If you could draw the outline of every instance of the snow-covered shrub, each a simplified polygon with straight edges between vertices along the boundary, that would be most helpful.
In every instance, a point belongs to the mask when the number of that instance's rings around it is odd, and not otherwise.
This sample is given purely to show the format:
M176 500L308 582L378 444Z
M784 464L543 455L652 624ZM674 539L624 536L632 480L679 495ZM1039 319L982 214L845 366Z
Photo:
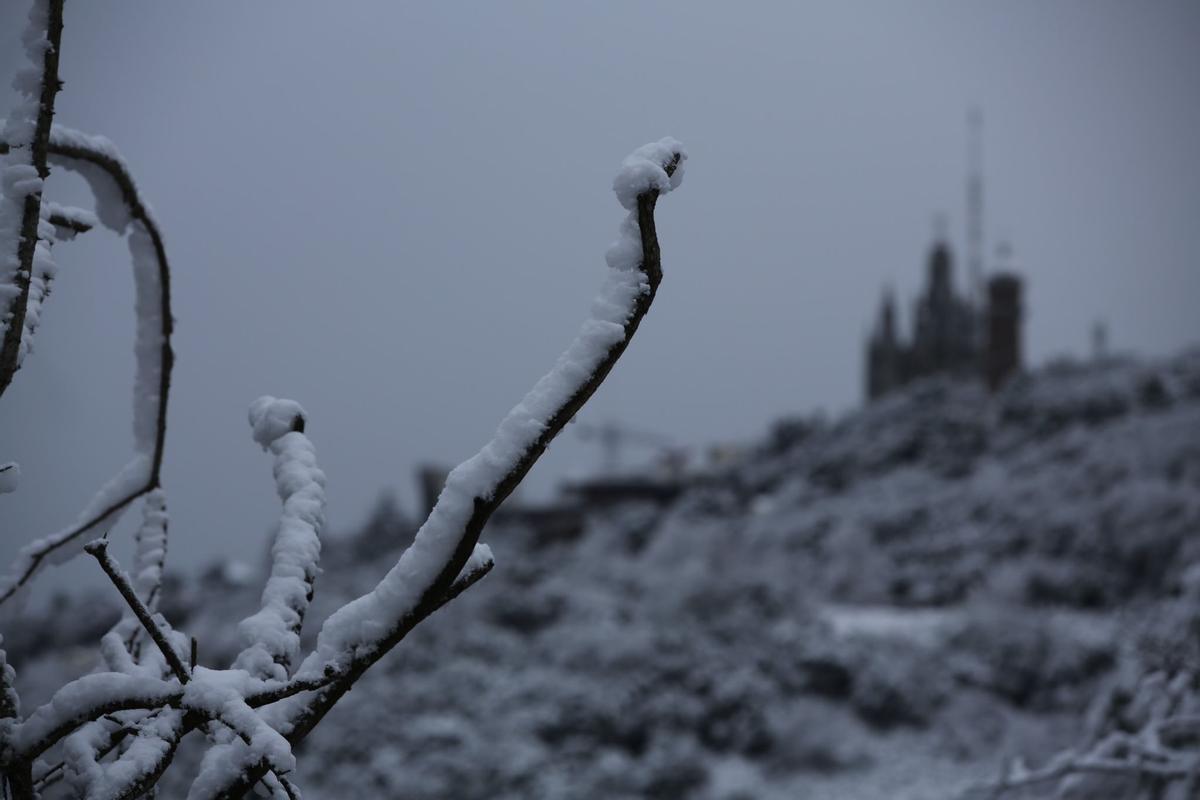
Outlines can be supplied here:
M31 64L14 82L22 97L0 133L0 393L4 391L28 354L54 272L49 248L101 225L128 239L136 281L134 456L67 528L28 544L0 586L0 603L11 600L47 564L86 550L111 580L128 609L100 638L101 667L59 688L48 702L30 711L21 708L8 655L0 649L0 759L6 797L30 798L63 788L89 798L136 798L154 790L182 746L205 739L204 750L188 798L239 798L258 787L277 798L296 798L294 751L363 675L422 621L485 576L493 566L491 550L478 540L490 517L609 374L649 309L663 275L653 213L659 197L680 185L686 155L678 141L666 139L641 147L625 159L612 185L626 216L607 255L608 277L581 332L552 368L506 416L485 448L450 473L433 509L389 572L371 589L328 613L313 642L300 636L317 587L326 484L301 405L266 395L251 403L249 421L253 441L271 454L281 510L271 550L270 572L258 604L214 649L233 656L222 670L196 664L197 639L173 627L159 611L167 546L167 499L160 480L173 361L169 266L160 229L118 151L109 140L52 125L64 0L34 0L23 41ZM396 777L386 747L373 752L365 768L378 770L381 792L443 797L478 775L456 759L459 751L483 748L475 719L417 713L404 732L441 769ZM81 173L93 188L97 212L65 209L42 198L42 185L51 164ZM127 574L108 553L107 529L138 500L143 505L132 574ZM675 769L670 741L664 745L663 796L676 796L685 770ZM3 490L14 489L19 467L3 464ZM605 712L583 701L581 713ZM492 649L497 637L477 644Z

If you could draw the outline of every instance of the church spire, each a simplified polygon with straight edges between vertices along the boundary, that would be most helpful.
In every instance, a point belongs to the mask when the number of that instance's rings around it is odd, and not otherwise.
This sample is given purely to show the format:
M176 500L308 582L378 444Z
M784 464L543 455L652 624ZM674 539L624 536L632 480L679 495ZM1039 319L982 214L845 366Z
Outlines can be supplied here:
M977 308L981 306L983 287L984 215L983 140L983 114L977 106L968 111L968 138L967 145L968 167L966 190L966 216L968 288L970 302Z

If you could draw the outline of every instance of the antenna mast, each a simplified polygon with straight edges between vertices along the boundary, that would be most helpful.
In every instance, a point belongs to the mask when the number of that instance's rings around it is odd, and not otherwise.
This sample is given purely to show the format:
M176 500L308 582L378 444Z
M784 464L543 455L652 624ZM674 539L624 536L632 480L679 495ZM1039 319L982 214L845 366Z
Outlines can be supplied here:
M969 289L972 303L978 308L982 307L983 299L984 199L983 166L983 114L977 106L968 111L968 140L967 211L967 256L970 285Z

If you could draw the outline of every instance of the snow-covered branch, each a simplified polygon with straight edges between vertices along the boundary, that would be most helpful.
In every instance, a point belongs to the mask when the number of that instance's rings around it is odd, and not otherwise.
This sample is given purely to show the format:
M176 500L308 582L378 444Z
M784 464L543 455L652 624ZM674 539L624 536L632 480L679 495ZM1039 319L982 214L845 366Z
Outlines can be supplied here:
M170 298L170 271L159 227L140 195L125 162L110 141L55 125L51 130L47 147L50 158L59 165L78 172L88 180L96 197L98 222L121 234L127 230L136 290L137 328L135 342L136 367L133 403L134 457L85 507L74 524L25 546L7 576L0 580L0 604L6 601L31 580L44 562L72 557L85 540L87 534L103 524L111 526L130 503L158 487L165 443L167 404L174 358L170 343L173 327Z
M185 724L185 712L174 709L148 716L131 729L123 725L119 730L120 740L126 747L110 764L101 760L116 748L110 731L102 727L86 732L82 731L70 740L67 746L70 763L71 781L82 794L92 800L131 800L145 796L154 786L170 764L180 741L188 729ZM42 785L50 785L57 775L64 775L61 767L57 772L43 777Z
M642 147L625 159L612 187L628 213L605 257L610 268L606 283L579 335L553 367L502 421L492 440L476 455L451 472L432 512L396 565L371 592L343 606L325 621L315 650L296 671L301 679L332 664L349 664L345 676L312 695L300 696L270 709L275 726L286 731L293 746L301 742L362 674L442 604L466 569L468 575L490 563L490 553L477 541L491 514L517 486L551 442L597 390L625 350L652 303L662 277L661 259L654 218L657 199L681 183L686 154L678 141L665 139ZM252 770L237 776L217 797L240 798L262 774Z
M83 797L128 800L151 792L189 731L202 730L211 743L188 795L193 800L240 797L259 782L276 799L300 796L289 778L296 764L292 751L365 672L430 615L487 575L494 563L490 549L478 540L489 518L610 373L649 309L663 275L653 213L659 196L679 186L686 156L680 144L668 138L639 149L624 161L612 188L628 214L607 254L609 277L579 335L549 372L501 422L495 436L479 453L452 472L430 516L390 572L371 592L337 610L322 626L315 650L291 673L300 656L300 633L318 575L325 500L324 481L301 407L293 401L262 397L249 410L254 440L273 454L276 489L282 505L260 609L240 623L242 650L230 669L209 669L183 659L188 640L157 613L167 541L166 503L160 485L173 354L169 267L160 230L116 148L108 140L52 125L62 0L35 0L25 46L43 65L18 81L26 98L0 131L0 301L5 336L0 361L0 393L7 386L27 350L53 271L49 245L101 225L128 237L136 289L136 369L133 396L134 457L85 507L74 524L27 546L0 587L0 604L26 585L44 563L87 550L99 563L130 609L99 644L106 670L70 682L24 719L5 655L0 649L0 761L7 790L23 800L62 780ZM96 213L59 206L40 198L48 162L78 172L91 184ZM107 551L107 530L136 499L144 496L143 519L136 538L133 576L126 575ZM18 466L0 464L0 491L15 488ZM138 641L144 631L157 649Z
M48 173L47 154L56 97L61 85L58 75L59 55L63 23L63 0L37 0L32 7L23 37L26 56L33 64L20 72L13 84L21 98L6 122L0 138L10 146L0 159L0 333L0 396L7 389L30 347L32 331L28 329L28 309L31 302L39 305L45 280L53 275L54 267L46 241L40 236L42 188ZM31 321L36 325L36 312Z
M75 235L88 232L100 224L95 214L89 211L75 207L62 206L51 201L43 200L43 216L55 229L55 239L59 241L73 239Z
M300 655L300 628L312 597L321 547L319 536L324 523L325 476L317 466L315 448L304 433L306 415L297 402L265 396L255 401L250 408L249 417L255 441L275 455L274 473L277 493L283 505L272 548L272 566L261 597L261 609L239 625L244 647L233 666L265 679L286 680L291 665Z
M10 761L32 760L80 726L114 712L135 709L153 709L180 706L184 694L176 681L157 681L138 676L104 672L86 675L61 687L48 702L34 711L29 718L14 727L6 738Z

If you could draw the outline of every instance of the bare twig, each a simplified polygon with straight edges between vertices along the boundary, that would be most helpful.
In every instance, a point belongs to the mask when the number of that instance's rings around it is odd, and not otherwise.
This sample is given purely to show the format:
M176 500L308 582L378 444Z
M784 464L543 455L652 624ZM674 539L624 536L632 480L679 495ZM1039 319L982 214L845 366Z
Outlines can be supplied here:
M20 365L20 352L32 282L41 210L42 190L25 194L22 217L20 238L17 251L18 265L13 279L18 292L8 307L8 326L0 343L0 396L7 389ZM44 48L38 112L36 125L30 146L30 162L43 181L49 174L47 156L56 96L61 86L58 74L60 48L63 25L63 0L48 0L47 5L47 23L46 38L49 45Z
M101 539L91 542L85 546L85 551L96 558L103 570L113 583L138 620L162 653L172 672L182 685L190 680L190 674L177 653L167 640L166 635L154 620L149 610L137 595L128 578L115 561L107 552L107 540Z

